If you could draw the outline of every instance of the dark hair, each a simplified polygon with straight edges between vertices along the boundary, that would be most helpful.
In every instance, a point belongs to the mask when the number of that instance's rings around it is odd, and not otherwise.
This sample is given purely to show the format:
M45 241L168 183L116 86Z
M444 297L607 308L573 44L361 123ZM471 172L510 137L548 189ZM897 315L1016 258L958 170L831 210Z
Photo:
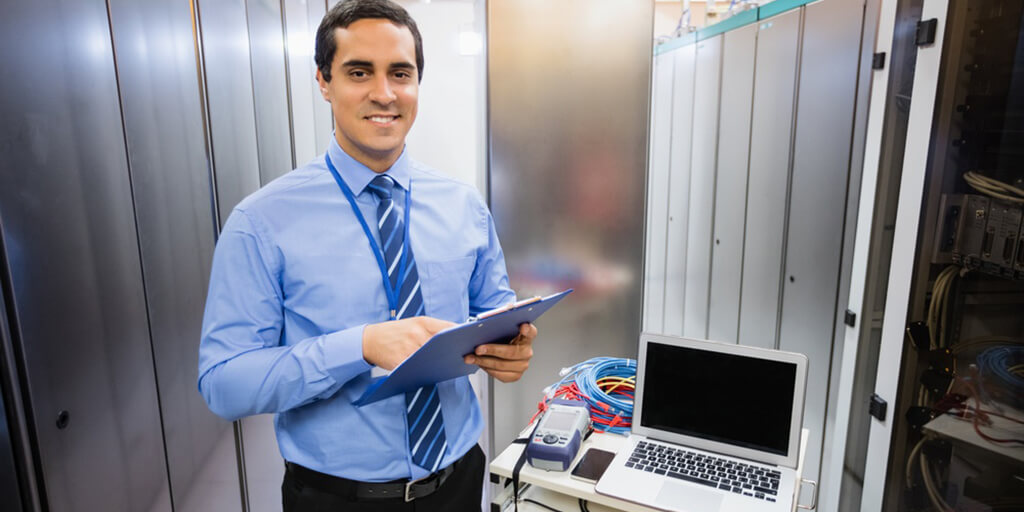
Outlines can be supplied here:
M409 29L413 36L415 45L415 55L418 79L422 80L424 61L421 36L415 22L404 8L389 0L344 0L339 2L326 13L320 24L316 35L315 62L324 79L329 82L331 78L330 68L336 51L335 29L344 28L361 19L385 19Z

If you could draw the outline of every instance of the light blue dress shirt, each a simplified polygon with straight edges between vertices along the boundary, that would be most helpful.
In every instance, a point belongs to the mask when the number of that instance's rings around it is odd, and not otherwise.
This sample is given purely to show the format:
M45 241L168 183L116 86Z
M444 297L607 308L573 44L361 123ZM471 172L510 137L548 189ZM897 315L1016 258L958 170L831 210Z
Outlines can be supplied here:
M426 476L426 471L412 464L408 446L404 395L360 407L351 405L371 383L371 366L362 357L362 331L367 324L387 321L389 309L380 272L370 244L345 197L320 157L274 181L241 202L231 214L216 245L199 351L199 390L213 412L228 420L261 413L275 413L276 437L284 459L321 472L356 480L374 482ZM410 241L420 277L426 315L454 322L513 301L502 253L489 210L476 190L409 159L404 152L388 172L397 182L395 207L403 207L411 184ZM480 409L466 376L438 384L449 448L440 465L445 467L466 453L478 441L483 425ZM363 216L374 227L378 198L365 187L376 174L347 155L333 138L327 153L354 194Z

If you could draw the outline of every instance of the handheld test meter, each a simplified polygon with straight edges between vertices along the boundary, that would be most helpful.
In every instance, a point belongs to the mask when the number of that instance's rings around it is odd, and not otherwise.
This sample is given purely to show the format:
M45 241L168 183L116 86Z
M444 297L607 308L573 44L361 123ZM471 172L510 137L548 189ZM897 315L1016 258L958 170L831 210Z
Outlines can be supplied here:
M526 459L533 467L550 471L563 471L568 469L579 450L586 432L590 425L590 408L585 402L573 400L553 399L538 424L526 447Z

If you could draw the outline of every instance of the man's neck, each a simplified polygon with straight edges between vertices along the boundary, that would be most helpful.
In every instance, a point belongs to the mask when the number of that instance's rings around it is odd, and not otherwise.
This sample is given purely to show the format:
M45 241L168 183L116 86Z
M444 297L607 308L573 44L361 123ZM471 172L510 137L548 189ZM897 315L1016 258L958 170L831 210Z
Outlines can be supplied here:
M361 151L350 145L339 134L335 137L339 146L347 155L376 173L384 173L392 167L401 155L404 148L404 143L401 149L386 153L377 154Z

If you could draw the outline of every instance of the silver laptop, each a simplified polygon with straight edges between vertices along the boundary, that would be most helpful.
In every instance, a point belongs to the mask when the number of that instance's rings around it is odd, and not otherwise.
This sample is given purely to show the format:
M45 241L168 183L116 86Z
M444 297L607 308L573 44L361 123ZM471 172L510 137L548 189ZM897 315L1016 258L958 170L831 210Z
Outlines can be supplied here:
M630 437L596 485L598 493L660 509L681 512L745 511L791 511L793 506L808 362L804 355L744 346L643 333L640 338L634 413Z

